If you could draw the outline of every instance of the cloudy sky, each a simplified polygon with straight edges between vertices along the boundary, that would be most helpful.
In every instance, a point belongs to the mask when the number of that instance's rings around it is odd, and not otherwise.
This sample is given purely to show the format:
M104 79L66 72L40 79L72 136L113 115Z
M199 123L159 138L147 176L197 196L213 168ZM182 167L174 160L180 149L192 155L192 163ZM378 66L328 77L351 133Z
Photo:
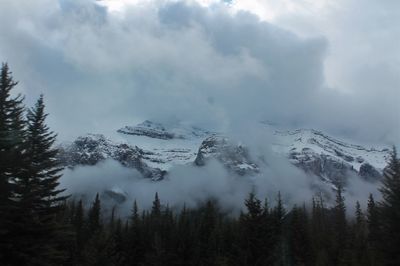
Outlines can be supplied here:
M237 0L229 1L207 0L189 1L155 0L107 0L103 1L83 0L6 0L0 2L0 61L8 61L15 78L21 82L17 90L26 95L29 105L41 93L45 94L52 128L60 134L60 138L67 139L86 132L110 132L124 125L137 123L145 119L164 121L172 119L184 120L201 126L226 130L262 120L268 120L289 127L312 127L361 142L400 144L400 19L400 0L378 0Z

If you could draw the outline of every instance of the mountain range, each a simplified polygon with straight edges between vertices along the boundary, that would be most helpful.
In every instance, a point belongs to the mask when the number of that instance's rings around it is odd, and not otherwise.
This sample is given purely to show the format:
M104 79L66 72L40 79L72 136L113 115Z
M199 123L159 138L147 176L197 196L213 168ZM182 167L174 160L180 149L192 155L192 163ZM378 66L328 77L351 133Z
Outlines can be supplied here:
M228 171L241 176L255 176L262 174L263 164L268 165L268 161L260 155L256 155L250 148L224 134L203 129L179 122L167 124L163 124L147 120L135 126L126 126L117 130L113 137L107 137L101 134L88 134L77 138L71 142L65 142L60 145L60 160L65 167L72 168L80 165L93 166L109 158L117 161L126 167L135 169L141 173L144 178L150 178L155 181L164 179L168 174L169 169L175 165L181 165L190 164L197 167L203 167L211 158L221 162ZM345 186L348 178L361 178L369 182L374 182L380 179L390 150L384 147L374 148L348 143L327 135L320 131L309 129L283 130L266 123L261 123L270 134L271 150L276 156L286 159L295 166L301 169L312 178L317 178L335 188L339 185Z

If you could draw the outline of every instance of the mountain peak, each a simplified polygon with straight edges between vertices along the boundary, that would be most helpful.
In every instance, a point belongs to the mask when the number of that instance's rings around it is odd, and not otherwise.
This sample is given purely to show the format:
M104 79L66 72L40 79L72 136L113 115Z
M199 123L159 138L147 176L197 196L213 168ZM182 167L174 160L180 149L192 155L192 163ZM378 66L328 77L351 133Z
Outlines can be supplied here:
M200 138L205 137L211 133L195 126L181 122L177 122L166 124L161 123L148 120L143 121L145 122L140 123L135 126L126 126L118 130L118 132L124 134L128 135L145 136L150 138L166 140L175 139L185 139Z
M82 164L93 165L100 161L107 159L115 159L125 166L138 169L144 176L159 180L175 165L193 164L199 166L206 164L211 158L219 161L228 169L241 175L252 176L261 173L262 163L254 160L258 155L253 154L254 151L233 140L227 135L208 131L182 122L162 123L147 120L135 126L125 126L117 131L121 134L117 137L124 140L120 142L116 142L98 134L91 134L78 138L70 145L64 147L64 161L66 165L71 166ZM312 176L316 176L328 183L335 185L340 183L344 184L349 176L357 176L373 182L379 179L386 164L386 159L389 153L387 149L371 148L349 143L330 136L318 130L310 129L282 130L268 124L266 130L272 130L274 137L272 145L272 149L283 158L288 159L291 163ZM242 139L245 144L246 139Z

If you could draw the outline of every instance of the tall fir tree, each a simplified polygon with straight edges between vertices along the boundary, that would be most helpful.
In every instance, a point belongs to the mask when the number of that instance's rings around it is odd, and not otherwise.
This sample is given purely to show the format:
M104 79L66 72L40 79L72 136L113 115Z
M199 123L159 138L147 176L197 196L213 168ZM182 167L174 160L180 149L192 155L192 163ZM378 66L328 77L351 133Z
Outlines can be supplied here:
M239 221L241 229L240 242L239 241L240 249L240 263L243 265L261 265L265 262L267 254L266 254L259 248L264 246L263 244L265 240L263 233L265 229L265 221L264 210L261 202L256 196L254 192L251 192L245 201L246 212L241 214Z
M308 217L305 207L301 208L294 206L290 214L289 233L289 242L290 250L291 264L298 265L310 265L311 261L310 257L311 257L309 234Z
M56 140L56 134L53 133L46 124L46 117L44 101L41 95L34 107L28 110L27 119L27 128L25 144L25 155L26 163L23 172L22 177L15 182L18 187L18 203L21 214L19 220L22 223L21 234L25 233L25 238L22 242L25 252L29 258L30 265L51 265L62 262L66 255L64 252L60 252L59 246L66 240L66 228L60 225L56 218L68 196L61 196L64 189L58 189L62 168L59 163L57 157L58 150L53 147Z
M395 146L393 149L387 166L384 172L384 176L382 182L382 186L380 190L383 198L379 205L380 215L380 221L382 229L382 241L381 245L383 254L386 261L385 265L400 265L400 163Z
M127 254L127 265L138 265L143 258L145 253L145 249L143 243L143 237L142 239L143 232L141 224L143 219L140 217L138 205L135 199L133 205L131 212L130 219L130 224L129 229L127 235L128 235L127 244L129 251Z
M341 186L339 184L336 194L336 198L335 205L333 208L333 241L332 254L335 265L344 265L347 260L347 229L346 212L345 199L343 195L343 191Z
M84 247L86 229L85 224L86 222L84 213L84 209L82 200L79 200L74 214L72 218L71 217L73 227L75 232L75 243L74 247L72 251L73 253L74 261L78 261L82 260L82 251Z
M160 217L161 213L161 205L160 200L158 195L158 191L157 193L156 191L155 196L152 206L151 214L156 218Z
M50 130L45 121L48 115L45 110L43 95L41 95L33 108L28 110L27 119L27 124L26 153L28 163L25 175L19 183L21 190L20 201L27 204L29 208L47 219L57 213L61 205L68 197L60 195L66 190L59 188L59 181L63 168L57 158L58 149L54 148L54 144L56 140L56 134Z
M100 232L102 228L101 213L101 203L100 198L98 193L97 193L95 198L94 202L93 202L88 214L88 227L90 234L94 234Z
M331 227L325 206L324 200L322 194L320 194L312 199L312 212L310 226L311 236L311 244L313 256L312 255L314 265L329 265L328 251L329 251L331 247L330 238L331 234L329 229Z
M17 196L19 192L16 182L21 179L24 168L26 163L24 149L24 144L26 133L26 122L24 118L25 107L23 105L23 98L21 95L13 96L13 90L18 83L14 80L7 64L3 62L0 72L0 218L0 264L8 265L17 264L16 258L21 256L20 251L17 246L17 240L20 239L19 232L20 223L17 216L21 213L18 205Z
M377 262L381 260L380 251L381 231L379 219L378 207L375 202L374 198L372 194L369 195L367 210L367 232L368 230L367 243L368 254L369 260L371 265L379 265Z
M16 163L20 160L18 160L21 156L21 148L23 145L23 140L25 125L23 118L24 108L22 104L23 99L19 94L16 98L12 96L12 91L18 82L14 81L11 73L7 64L3 62L0 75L0 205L0 210L2 217L7 213L3 208L6 208L11 205L15 190L15 186L13 186L16 176L15 170L22 167Z
M369 260L367 250L367 240L366 221L360 204L357 200L356 205L355 216L355 220L351 228L351 250L352 248L351 261L352 265L367 265Z
M279 265L285 265L289 263L288 261L287 263L289 249L288 244L283 233L284 225L287 212L284 206L280 190L278 193L276 200L276 206L273 208L272 213L274 232L276 239L276 244L274 253L275 259Z
M198 245L197 249L198 253L197 256L199 261L201 265L212 265L215 261L217 255L218 249L216 236L217 224L217 213L216 204L212 200L208 200L205 205L202 209L202 214L199 219L198 238Z

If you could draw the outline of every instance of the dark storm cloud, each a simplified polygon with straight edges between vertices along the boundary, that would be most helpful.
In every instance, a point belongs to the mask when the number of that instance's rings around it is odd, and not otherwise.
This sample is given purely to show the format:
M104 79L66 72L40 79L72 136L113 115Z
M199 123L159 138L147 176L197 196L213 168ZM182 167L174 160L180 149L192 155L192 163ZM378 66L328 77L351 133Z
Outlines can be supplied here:
M3 39L0 45L0 58L9 62L17 79L21 81L21 88L29 100L44 91L47 100L53 128L66 138L86 132L104 132L145 119L167 120L173 118L189 121L207 127L218 127L222 130L231 130L253 121L270 120L291 126L312 126L359 138L361 130L368 130L367 140L392 141L398 127L393 124L395 117L388 115L382 121L383 111L376 114L377 104L370 95L348 94L324 87L324 61L329 40L322 38L302 38L273 24L261 21L254 15L245 12L229 13L226 5L213 5L209 7L202 7L193 3L160 1L149 2L127 8L122 15L108 13L106 9L89 0L61 1L40 0L33 4L28 1L10 1L0 3L0 29ZM382 122L385 130L375 130ZM393 103L389 100L387 112ZM371 84L366 76L366 86ZM385 104L382 99L378 104Z

